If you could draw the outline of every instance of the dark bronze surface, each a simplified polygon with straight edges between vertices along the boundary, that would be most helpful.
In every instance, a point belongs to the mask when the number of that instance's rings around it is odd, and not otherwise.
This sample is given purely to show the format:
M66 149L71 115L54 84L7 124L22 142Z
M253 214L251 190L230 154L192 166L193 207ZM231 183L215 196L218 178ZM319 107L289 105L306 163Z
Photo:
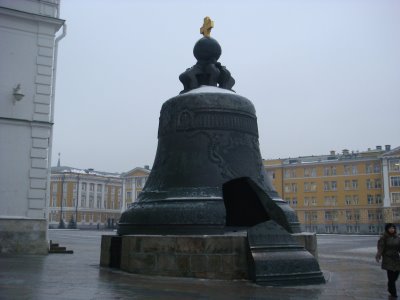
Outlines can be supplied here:
M257 122L254 106L249 100L232 92L222 92L216 87L214 92L187 93L175 97L165 102L161 110L158 137L158 146L153 168L138 201L129 209L123 213L119 223L118 234L141 233L220 232L225 230L226 212L222 195L222 185L235 178L248 177L264 191L269 199L277 197L263 166L259 148ZM288 212L293 233L299 231L297 219L290 207L283 201L278 202L279 206Z

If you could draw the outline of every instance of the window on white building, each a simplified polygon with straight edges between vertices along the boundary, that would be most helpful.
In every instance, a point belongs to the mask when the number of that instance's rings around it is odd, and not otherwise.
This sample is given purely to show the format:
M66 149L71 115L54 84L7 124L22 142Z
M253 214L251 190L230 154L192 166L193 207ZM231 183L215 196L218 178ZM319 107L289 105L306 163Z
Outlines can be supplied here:
M135 181L136 183L136 187L142 188L144 184L144 178L140 177L137 177Z
M81 198L81 207L86 207L86 195L82 195Z

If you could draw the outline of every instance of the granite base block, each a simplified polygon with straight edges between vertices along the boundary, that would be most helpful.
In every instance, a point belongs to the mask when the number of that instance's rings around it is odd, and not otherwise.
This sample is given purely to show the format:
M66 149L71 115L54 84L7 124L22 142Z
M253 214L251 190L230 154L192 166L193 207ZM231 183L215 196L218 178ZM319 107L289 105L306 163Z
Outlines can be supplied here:
M0 218L0 254L36 254L43 255L48 254L47 227L47 221L43 219L13 218Z
M120 262L119 269L135 274L183 277L231 280L236 279L250 279L249 267L251 256L246 233L241 234L229 235L135 235L116 236L102 235L100 265L104 267L113 267L112 262L117 260L112 256L117 255L111 241L116 238L121 239L120 255ZM316 235L311 233L292 234L299 244L317 258L317 246Z
M127 235L120 237L122 241L121 253L120 254L121 260L120 269L129 272L139 274L184 277L202 278L223 279L248 279L248 261L247 263L248 251L247 240L245 235L232 237L223 235L219 236L180 236L170 235L166 236L162 235ZM112 249L111 248L111 242L112 236L105 236L102 236L100 265L104 267L110 267Z

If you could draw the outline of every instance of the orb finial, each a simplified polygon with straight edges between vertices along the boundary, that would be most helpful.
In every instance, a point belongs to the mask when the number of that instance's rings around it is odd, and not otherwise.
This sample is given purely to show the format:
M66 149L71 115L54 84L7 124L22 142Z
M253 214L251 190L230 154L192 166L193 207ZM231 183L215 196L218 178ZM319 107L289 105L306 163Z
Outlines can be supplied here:
M193 53L198 62L195 65L188 69L179 76L179 80L183 83L184 90L180 92L181 94L197 88L203 85L214 86L224 89L232 90L235 81L228 70L218 62L218 60L222 52L221 46L219 44L214 38L210 37L211 30L214 26L214 23L210 17L205 17L203 25L200 29L200 33L205 35L197 41L193 49Z

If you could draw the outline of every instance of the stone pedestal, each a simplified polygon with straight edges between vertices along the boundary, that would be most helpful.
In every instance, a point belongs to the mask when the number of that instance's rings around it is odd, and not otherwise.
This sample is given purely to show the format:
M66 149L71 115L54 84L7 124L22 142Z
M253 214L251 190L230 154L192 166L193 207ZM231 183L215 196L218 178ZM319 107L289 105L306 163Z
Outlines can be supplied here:
M292 235L286 232L284 228L273 221L268 221L256 225L248 229L248 241L253 261L251 276L252 280L261 285L295 285L316 284L325 283L325 280L315 257L295 240Z
M248 279L248 265L247 258L248 248L245 235L228 236L224 235L214 236L182 236L170 235L166 236L160 235L128 235L123 237L106 236L102 236L102 245L100 263L101 266L110 267L118 267L122 270L133 273L139 274L184 277L218 279ZM113 250L111 246L115 238L120 239L121 247L120 266L112 265L119 260L111 256Z
M112 267L137 274L183 277L230 280L235 279L251 280L252 258L246 231L222 235L136 235L116 236L102 235L100 265L104 267ZM302 233L294 235L294 238L304 242L304 247L312 246L311 250L313 254L317 253L316 234Z
M47 221L43 219L8 218L0 218L0 254L39 254L44 255L48 253L47 230Z
M304 232L300 232L302 233L296 233L292 234L292 237L302 246L309 252L318 260L318 253L317 240L316 233Z

